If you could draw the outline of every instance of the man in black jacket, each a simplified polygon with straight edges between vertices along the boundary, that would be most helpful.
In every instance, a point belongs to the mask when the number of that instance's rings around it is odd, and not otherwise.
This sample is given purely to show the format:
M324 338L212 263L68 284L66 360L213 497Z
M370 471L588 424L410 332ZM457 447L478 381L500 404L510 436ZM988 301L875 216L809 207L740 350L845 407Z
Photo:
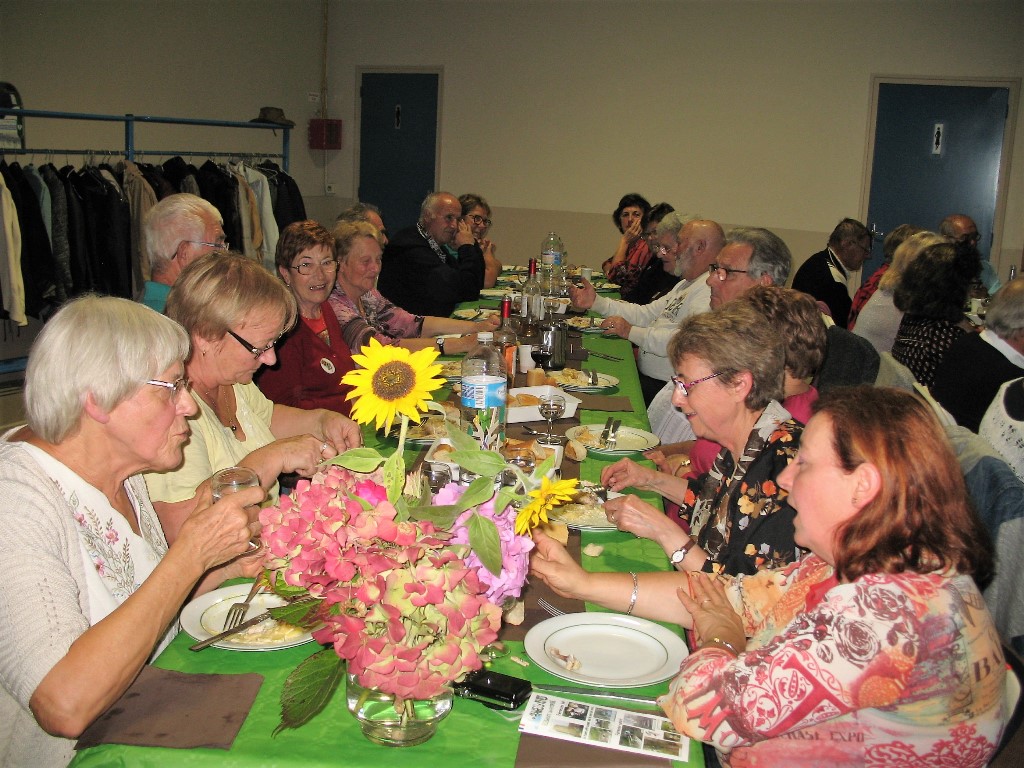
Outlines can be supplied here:
M388 243L383 253L381 270L378 280L378 290L387 298L407 311L416 315L446 317L452 314L458 302L478 300L484 277L484 259L468 225L461 217L461 205L456 197L446 192L433 192L422 203L419 220L416 225L399 231ZM444 245L449 245L457 250L458 260L453 259L445 252Z
M850 218L844 218L833 230L826 249L813 255L798 269L792 284L793 288L807 293L828 306L835 324L843 329L847 327L852 301L849 288L849 274L858 271L871 253L871 234L863 224Z

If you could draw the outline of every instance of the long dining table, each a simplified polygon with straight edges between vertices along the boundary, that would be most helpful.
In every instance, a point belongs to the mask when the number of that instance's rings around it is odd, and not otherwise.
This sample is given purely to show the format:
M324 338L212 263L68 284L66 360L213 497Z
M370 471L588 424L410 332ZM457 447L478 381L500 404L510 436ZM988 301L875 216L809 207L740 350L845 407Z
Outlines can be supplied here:
M496 768L528 768L552 764L554 752L544 748L522 749L516 713L494 711L475 701L456 698L452 711L429 741L416 747L398 749L376 745L363 737L358 724L346 709L343 683L323 711L301 728L274 733L280 719L280 697L284 681L299 663L322 647L313 642L268 652L240 652L212 647L197 653L188 649L195 641L182 631L153 664L160 668L189 673L224 674L258 673L263 676L263 686L229 750L206 748L179 749L104 744L79 751L71 765L80 768L115 765L146 766L273 766L303 768L343 764L349 766L389 766L414 761L418 768L451 768L455 766L492 766ZM610 414L622 420L622 425L649 430L631 345L624 339L585 334L578 341L584 348L618 358L614 360L592 357L584 365L619 379L616 388L606 394L626 396L631 408L616 412L581 410L576 415L580 424L603 424ZM620 531L570 531L571 552L594 542L604 548L598 556L580 558L589 572L670 570L666 555L656 543ZM511 653L490 663L493 670L529 680L538 685L568 683L531 662L524 649L523 634L530 626L550 617L536 605L539 595L554 597L543 585L530 584L525 591L526 621L501 635ZM670 761L582 745L578 764L634 766L658 764L703 768L701 744L692 741L687 762ZM619 458L592 453L577 467L581 480L599 481L601 469ZM369 429L364 430L365 443L394 451L396 442ZM668 682L622 690L649 698L667 692ZM618 707L644 709L641 705L573 695L565 697ZM415 446L406 451L409 465L420 457L422 449ZM638 495L660 507L661 498L651 494ZM682 638L683 632L679 626L663 625ZM585 611L603 611L599 606L585 604ZM470 306L490 306L495 302L486 300Z

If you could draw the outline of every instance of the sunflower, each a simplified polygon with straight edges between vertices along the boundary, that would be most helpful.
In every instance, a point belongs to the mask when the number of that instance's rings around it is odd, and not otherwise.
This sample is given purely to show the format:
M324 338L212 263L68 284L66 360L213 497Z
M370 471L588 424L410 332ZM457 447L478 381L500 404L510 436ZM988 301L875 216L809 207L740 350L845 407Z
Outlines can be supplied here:
M441 366L433 364L439 352L433 348L426 348L413 352L397 345L381 345L374 337L367 346L362 347L360 354L353 355L353 361L361 367L346 373L341 382L353 388L346 399L355 400L351 418L366 425L375 421L375 428L380 429L383 425L389 431L397 415L404 415L418 423L432 392L444 385L444 378L433 378L441 373Z
M569 479L552 482L544 475L540 488L528 492L534 499L519 510L516 520L515 529L515 534L529 535L532 529L542 523L548 523L547 513L556 507L569 501L576 495L578 479Z

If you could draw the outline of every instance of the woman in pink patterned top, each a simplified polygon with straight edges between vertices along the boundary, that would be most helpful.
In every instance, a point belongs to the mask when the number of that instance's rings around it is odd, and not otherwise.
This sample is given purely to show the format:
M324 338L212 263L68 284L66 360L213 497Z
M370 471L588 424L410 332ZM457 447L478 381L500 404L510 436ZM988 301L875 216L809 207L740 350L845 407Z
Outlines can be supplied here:
M798 458L778 478L796 509L796 542L814 554L783 569L731 579L695 573L682 585L678 574L591 574L580 577L540 533L533 568L559 591L581 590L584 599L694 628L698 644L659 703L680 731L715 746L724 765L734 768L760 766L983 766L993 756L1009 713L1004 693L1006 671L999 638L975 581L985 583L992 573L991 543L968 501L960 469L942 430L928 406L908 392L862 386L823 395L805 431ZM676 587L680 605L672 607L668 598Z
M338 320L342 336L354 354L374 337L382 344L397 344L413 350L434 346L436 342L443 355L462 354L477 345L476 332L495 330L501 320L494 314L478 322L438 317L413 315L385 298L375 287L380 272L383 241L380 231L369 223L341 221L334 228L339 263L336 288L329 297L329 302ZM464 335L437 341L436 337L448 334Z

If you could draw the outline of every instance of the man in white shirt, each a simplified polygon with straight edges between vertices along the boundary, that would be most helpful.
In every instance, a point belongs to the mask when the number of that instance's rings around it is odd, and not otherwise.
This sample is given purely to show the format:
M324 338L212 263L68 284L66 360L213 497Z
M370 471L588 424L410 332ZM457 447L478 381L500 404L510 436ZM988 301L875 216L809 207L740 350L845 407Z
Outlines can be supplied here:
M673 211L659 223L656 233L656 254L662 260L665 271L681 277L680 281L669 293L649 304L641 305L599 296L588 281L582 288L570 287L570 294L575 306L594 311L605 316L600 326L608 333L628 339L639 348L638 366L645 403L649 403L674 373L667 354L668 341L686 317L708 311L711 293L705 277L709 266L716 258L724 243L724 232L718 222L702 219L691 219Z

